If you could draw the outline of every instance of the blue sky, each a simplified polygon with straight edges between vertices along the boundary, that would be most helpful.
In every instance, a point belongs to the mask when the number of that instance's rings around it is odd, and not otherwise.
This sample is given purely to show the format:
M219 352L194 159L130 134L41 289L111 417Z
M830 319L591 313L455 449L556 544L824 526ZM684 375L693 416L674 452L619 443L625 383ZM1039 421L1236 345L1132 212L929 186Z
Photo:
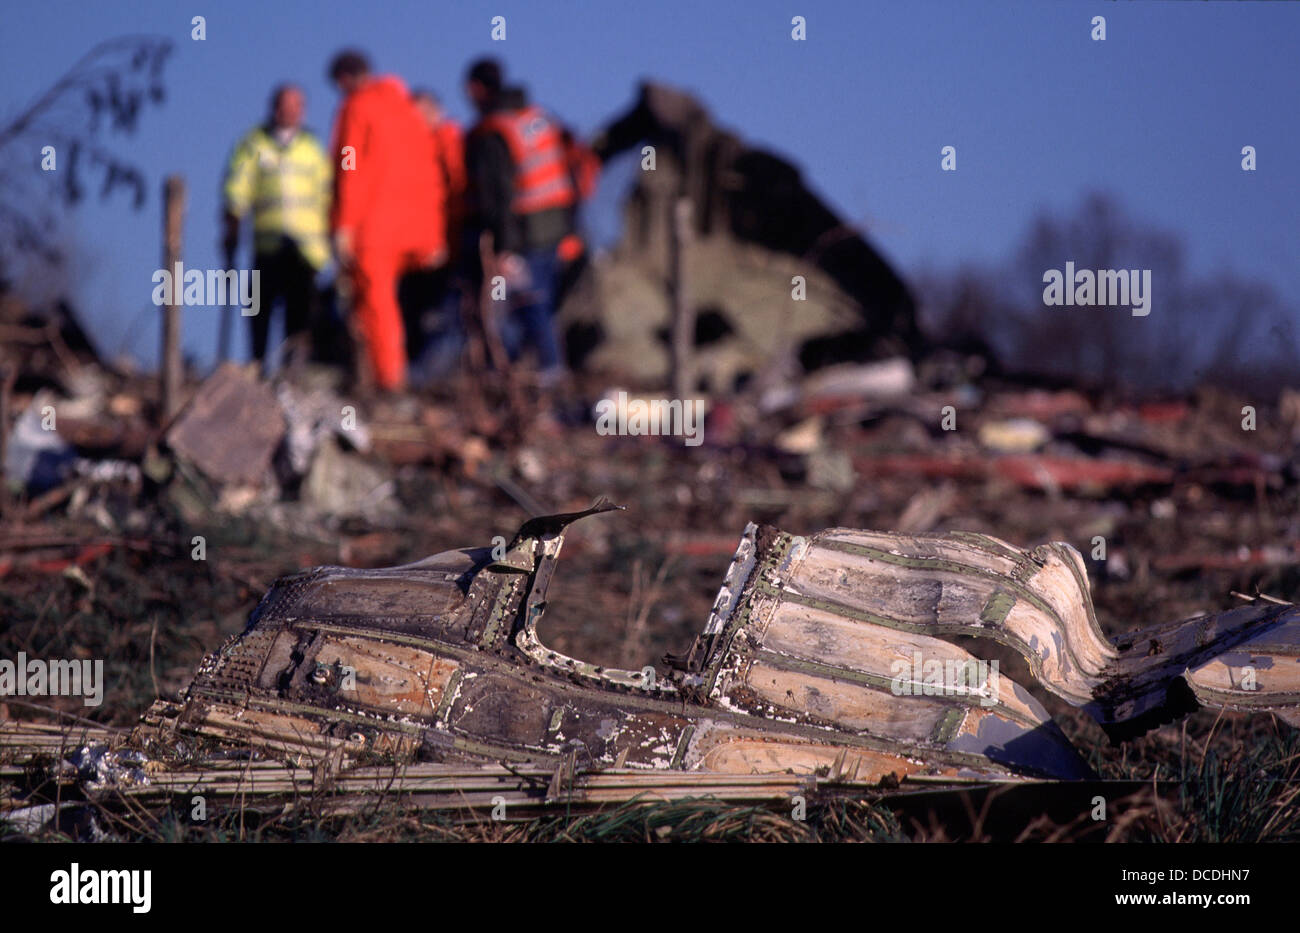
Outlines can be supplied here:
M165 106L146 112L138 134L111 142L148 172L149 204L134 214L124 197L80 207L68 219L78 247L77 303L104 350L125 350L151 365L158 340L149 298L160 252L158 190L165 173L182 172L191 186L184 259L190 267L217 267L217 186L233 141L263 116L270 86L288 78L306 85L310 126L327 133L338 100L323 75L330 56L345 44L367 49L379 70L440 91L457 117L469 117L459 81L468 60L495 53L539 101L585 132L628 105L638 79L652 77L697 91L720 122L799 163L812 186L849 220L860 224L901 271L1000 259L1016 245L1036 211L1069 212L1090 189L1110 191L1133 217L1182 235L1192 267L1208 274L1225 268L1269 282L1295 307L1300 290L1300 187L1295 162L1300 143L1299 3L1167 2L867 2L863 0L621 3L573 2L249 2L46 2L0 11L0 117L12 117L99 40L134 32L172 37ZM189 308L185 323L186 351L206 360L215 344L216 315ZM1240 149L1249 143L1258 150L1259 171L1242 173ZM940 148L957 146L958 172L940 172ZM807 42L792 42L790 20L796 13L807 18ZM490 19L506 16L507 41L490 41ZM1090 19L1107 17L1107 41L1090 40ZM206 41L189 38L194 14L207 17Z

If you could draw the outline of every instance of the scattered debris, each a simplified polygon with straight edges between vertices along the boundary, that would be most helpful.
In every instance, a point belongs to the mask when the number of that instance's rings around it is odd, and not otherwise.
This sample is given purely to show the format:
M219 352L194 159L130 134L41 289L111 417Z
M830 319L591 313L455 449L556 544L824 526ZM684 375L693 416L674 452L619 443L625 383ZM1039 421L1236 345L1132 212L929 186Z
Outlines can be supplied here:
M1042 424L1030 418L1016 418L1003 421L987 421L980 426L978 433L979 443L986 448L1005 453L1027 453L1035 451L1044 446L1050 439L1050 434Z
M575 362L590 370L611 372L645 385L668 385L672 302L664 285L673 262L670 232L680 198L689 199L691 230L681 251L694 319L693 366L697 380L715 394L728 393L792 355L800 372L832 364L917 352L922 343L913 300L905 283L861 232L833 212L805 183L793 162L750 145L716 123L692 95L660 84L645 83L632 106L609 123L593 145L604 162L629 153L641 160L643 145L655 147L655 171L639 171L624 211L625 234L612 254L597 258L580 278L559 312ZM792 294L799 298L799 314L789 313Z
M38 494L61 484L71 471L76 452L53 428L58 419L51 419L54 398L52 392L42 391L34 396L25 410L18 416L8 436L3 467L4 480L19 489Z
M379 522L384 515L391 517L398 508L393 498L394 483L383 467L367 461L359 455L344 451L331 435L325 435L318 443L308 471L299 491L300 500L305 507L318 516L340 518L367 516Z
M365 454L371 450L370 432L367 425L358 415L355 408L327 388L308 392L302 391L289 382L281 381L274 389L287 423L283 449L285 462L291 475L298 477L306 475L310 467L313 455L326 437L332 436L347 443L351 448Z
M225 485L259 485L267 481L272 458L285 433L285 420L274 392L249 371L227 362L201 385L188 406L179 414L167 433L167 443L177 456L191 463L214 483Z
M75 770L80 786L87 791L92 793L105 789L147 785L150 781L147 773L148 759L142 752L128 749L112 750L108 745L96 742L82 746L65 760Z
M283 793L323 778L356 794L373 785L375 755L400 766L405 790L452 788L479 796L501 786L502 770L549 775L546 799L626 800L633 789L667 798L705 790L749 798L788 797L798 780L847 786L958 786L967 781L1088 780L1093 772L1038 701L998 666L951 641L958 635L996 642L1023 655L1034 678L1050 692L1090 712L1117 740L1133 736L1200 705L1299 717L1300 613L1288 602L1257 598L1235 609L1104 638L1094 615L1084 561L1064 542L1024 551L985 534L905 535L837 528L804 537L753 524L746 528L705 624L689 650L638 670L610 668L570 657L544 643L538 630L567 526L615 507L603 499L584 511L529 519L501 553L487 546L444 552L407 565L373 570L319 567L282 579L266 594L243 633L204 660L182 702L158 700L127 741L83 746L67 759L85 790L135 793L183 786L229 795L247 778L220 763L220 750L251 750L309 771L294 773L259 764L263 791ZM168 766L178 742L186 745L186 767ZM188 753L195 746L209 750L201 761Z
M893 358L879 362L860 364L840 364L816 370L799 384L789 383L768 388L758 402L760 411L771 413L799 405L810 411L827 410L841 405L846 401L900 399L916 389L914 370L910 362L902 358Z
M1300 463L1293 439L1295 401L1259 413L1257 433L1242 430L1242 399L1207 392L1146 403L983 376L970 357L942 365L896 358L805 369L798 361L774 360L736 391L707 391L706 441L601 435L591 413L605 386L625 384L628 399L653 398L657 381L581 372L547 418L516 417L473 382L448 382L418 396L346 398L335 380L296 373L268 382L231 367L192 387L193 402L160 437L153 380L50 350L38 374L5 346L6 365L20 367L7 398L6 467L25 447L16 423L53 404L58 430L40 432L61 463L53 485L39 493L25 478L0 505L0 565L10 650L132 655L111 702L90 715L124 726L161 697L133 738L106 734L56 746L30 721L0 727L0 812L51 804L19 788L32 749L53 762L51 788L163 804L190 781L231 800L245 768L268 793L337 787L329 807L360 808L382 769L427 805L453 807L499 795L528 808L711 794L728 801L770 801L803 790L877 795L1052 779L1082 788L1089 768L1138 779L1135 745L1109 756L1094 718L1118 741L1154 726L1144 743L1168 743L1159 722L1202 707L1212 712L1183 722L1204 749L1217 711L1242 731L1296 718L1294 609L1261 596L1234 607L1232 590L1294 598ZM575 562L550 586L562 530L534 523L496 556L519 516L579 507L599 488L616 490L638 517L630 534L592 520L568 535ZM257 597L287 569L324 563L350 564L295 575L272 589L244 634L206 661L187 695L179 694L198 658L238 630ZM59 830L86 808L20 813L20 824ZM484 544L404 566L431 538ZM949 696L927 681L927 659L965 678ZM703 358L716 375L740 359L730 348ZM1206 614L1125 634L1129 620L1177 619ZM733 554L713 616L709 595Z

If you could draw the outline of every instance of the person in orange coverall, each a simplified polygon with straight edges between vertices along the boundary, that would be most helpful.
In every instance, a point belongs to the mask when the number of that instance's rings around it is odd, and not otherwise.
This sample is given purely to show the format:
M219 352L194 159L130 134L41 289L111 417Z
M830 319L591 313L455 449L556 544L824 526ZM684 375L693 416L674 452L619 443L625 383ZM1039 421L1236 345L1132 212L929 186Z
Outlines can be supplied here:
M339 160L332 223L335 250L340 266L353 282L355 324L373 380L382 389L398 392L407 386L407 362L404 327L397 297L398 278L412 268L442 266L447 256L444 184L438 166L437 143L402 81L394 76L372 76L368 61L360 52L344 51L334 58L328 73L343 97L334 128L333 153Z

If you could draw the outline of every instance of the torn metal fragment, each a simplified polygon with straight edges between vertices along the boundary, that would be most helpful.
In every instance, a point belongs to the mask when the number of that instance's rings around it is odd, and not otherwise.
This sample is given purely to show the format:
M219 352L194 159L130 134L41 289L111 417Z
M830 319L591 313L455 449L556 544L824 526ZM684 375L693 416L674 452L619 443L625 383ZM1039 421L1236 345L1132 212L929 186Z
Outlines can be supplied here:
M1086 779L1090 769L1037 700L990 661L946 640L963 634L991 640L1019 651L1044 688L1091 713L1116 734L1141 728L1193 703L1292 714L1300 702L1296 672L1300 624L1291 605L1257 602L1237 610L1105 639L1094 616L1082 557L1068 544L1054 543L1027 551L979 534L905 535L837 528L804 538L752 523L746 528L702 632L684 655L665 657L668 674L600 667L551 649L537 634L567 525L615 507L604 499L582 512L531 519L500 554L485 547L448 551L405 566L368 570L323 566L280 579L253 613L246 631L203 662L182 703L156 703L135 736L145 742L188 735L265 750L294 762L339 764L358 757L473 765L527 763L587 773L613 769L729 775L802 775L853 783L900 779ZM1246 665L1256 672L1248 692L1240 674Z

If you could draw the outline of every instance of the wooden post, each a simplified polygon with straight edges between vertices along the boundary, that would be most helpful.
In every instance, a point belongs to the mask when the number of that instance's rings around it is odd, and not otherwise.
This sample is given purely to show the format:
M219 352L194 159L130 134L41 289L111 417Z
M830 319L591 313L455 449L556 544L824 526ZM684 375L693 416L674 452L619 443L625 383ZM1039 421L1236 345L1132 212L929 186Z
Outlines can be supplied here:
M672 222L670 226L670 246L669 253L672 309L671 354L671 378L673 392L677 398L684 400L691 394L693 384L692 361L695 325L694 309L689 299L685 270L686 260L686 248L691 236L692 206L689 197L681 196L674 202Z
M479 246L483 280L480 296L479 317L487 358L499 378L503 380L504 389L511 418L511 428L515 431L522 431L526 421L525 405L516 367L512 365L503 341L493 293L492 279L505 271L499 263L492 234L484 230L480 235Z
M164 239L163 266L173 278L170 299L164 310L160 364L161 374L162 423L168 423L179 407L182 384L180 321L180 311L183 292L183 282L175 280L175 276L181 253L183 217L185 208L186 192L184 179L179 176L168 176L164 186Z
M500 334L493 295L493 278L499 274L492 234L484 230L480 235L479 243L481 266L484 275L480 295L480 310L481 328L488 359L492 366L499 372L508 375L511 368Z
M221 310L221 315L219 325L218 350L218 366L229 359L232 334L232 325L235 315L234 310L238 300L238 293L229 295L227 303ZM236 251L232 249L225 251L225 269L235 269Z

